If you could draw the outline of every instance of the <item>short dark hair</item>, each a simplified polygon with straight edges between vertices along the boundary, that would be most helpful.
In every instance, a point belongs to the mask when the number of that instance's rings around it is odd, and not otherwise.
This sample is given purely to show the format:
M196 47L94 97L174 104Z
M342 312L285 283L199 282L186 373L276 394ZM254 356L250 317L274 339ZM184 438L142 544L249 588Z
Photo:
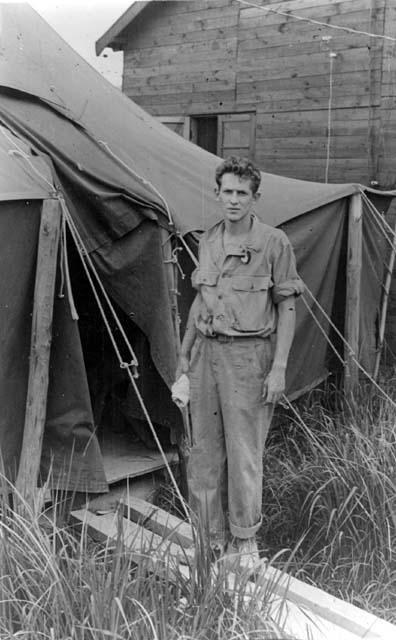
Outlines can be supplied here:
M221 188L222 178L225 173L231 173L236 175L243 179L250 179L251 187L253 193L257 192L260 186L261 178L260 170L247 158L243 158L235 156L230 156L223 161L216 169L215 175L215 179L218 187Z

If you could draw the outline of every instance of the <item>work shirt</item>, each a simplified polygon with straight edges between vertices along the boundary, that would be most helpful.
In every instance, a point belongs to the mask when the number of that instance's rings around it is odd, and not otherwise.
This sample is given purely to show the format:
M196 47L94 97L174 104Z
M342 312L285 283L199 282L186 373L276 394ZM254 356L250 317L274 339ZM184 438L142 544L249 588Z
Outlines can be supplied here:
M235 244L227 243L227 252L224 247L224 221L219 222L202 235L199 247L199 265L192 275L192 284L199 292L200 296L195 321L196 328L207 337L219 334L234 336L247 336L266 337L275 332L277 321L276 305L285 298L303 293L304 285L297 273L293 250L287 237L283 231L269 226L252 216L252 224L245 241L240 245L236 239Z

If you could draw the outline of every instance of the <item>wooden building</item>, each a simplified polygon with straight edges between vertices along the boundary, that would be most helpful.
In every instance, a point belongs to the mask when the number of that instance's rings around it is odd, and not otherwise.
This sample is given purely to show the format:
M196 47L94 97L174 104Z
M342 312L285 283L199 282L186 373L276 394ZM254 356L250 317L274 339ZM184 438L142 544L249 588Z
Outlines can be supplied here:
M393 189L396 185L396 1L392 0L225 0L161 1L135 2L96 43L97 55L107 47L124 52L122 89L126 95L178 133L219 156L234 153L251 156L264 171L294 178L324 182L356 182L382 189ZM388 334L389 340L396 349L396 323L392 321ZM392 317L396 317L396 295L392 296L390 309Z
M394 0L282 0L203 0L135 2L97 42L98 55L105 47L124 51L123 91L146 110L189 139L221 156L234 152L251 155L263 170L295 178L319 181L375 183L378 187L393 188L396 183L396 64L395 60L396 4Z

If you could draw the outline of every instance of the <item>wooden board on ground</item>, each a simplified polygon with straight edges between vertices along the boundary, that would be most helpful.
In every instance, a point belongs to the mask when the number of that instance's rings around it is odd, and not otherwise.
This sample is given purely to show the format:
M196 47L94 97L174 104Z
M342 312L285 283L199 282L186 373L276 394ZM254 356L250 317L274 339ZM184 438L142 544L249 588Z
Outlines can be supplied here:
M146 528L163 537L176 542L184 547L191 547L194 543L194 538L192 528L190 524L181 520L177 517L158 507L144 500L131 496L127 496L123 501L124 515L134 521L140 524Z
M338 640L394 640L396 633L395 626L363 610L326 593L263 563L261 571L247 586L245 591L246 597L257 598L260 593L270 593L269 615L285 632L293 635L296 640L327 640L331 639ZM119 539L120 526L123 532L123 544L135 552L137 563L143 554L149 553L154 565L168 556L168 560L176 561L184 554L186 559L193 557L192 549L185 546L189 539L189 531L185 522L144 501L131 499L129 506L125 505L124 511L99 516L83 510L73 512L72 516L76 522L83 522L96 537L115 542ZM180 527L186 534L187 538L182 540L183 548L169 539L169 522ZM228 590L238 589L238 580L235 574L230 571L225 573L225 585ZM144 518L144 527L123 517L126 513L134 519ZM189 566L179 565L178 571L189 578ZM155 534L146 527L154 524L156 530Z
M161 454L158 450L153 450L149 449L143 444L134 440L126 433L117 433L111 432L106 436L105 440L100 443L104 464L105 473L107 481L110 484L129 478L140 476L164 468L165 464ZM176 448L166 449L166 457L169 464L178 463L178 456Z
M85 509L71 512L72 521L87 528L94 539L105 542L116 543L121 540L123 547L131 550L134 562L138 563L149 554L153 562L172 560L178 563L180 556L191 557L191 552L170 541L123 517L119 511L100 515L96 515Z

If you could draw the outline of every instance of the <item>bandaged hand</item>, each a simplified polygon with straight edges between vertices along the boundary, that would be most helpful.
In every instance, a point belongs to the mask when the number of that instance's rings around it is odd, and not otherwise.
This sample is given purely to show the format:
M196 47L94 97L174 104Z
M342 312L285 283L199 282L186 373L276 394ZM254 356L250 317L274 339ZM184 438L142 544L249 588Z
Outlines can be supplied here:
M173 402L180 408L185 408L189 402L190 396L190 385L188 376L186 374L182 374L176 381L172 386L171 390L172 398Z

